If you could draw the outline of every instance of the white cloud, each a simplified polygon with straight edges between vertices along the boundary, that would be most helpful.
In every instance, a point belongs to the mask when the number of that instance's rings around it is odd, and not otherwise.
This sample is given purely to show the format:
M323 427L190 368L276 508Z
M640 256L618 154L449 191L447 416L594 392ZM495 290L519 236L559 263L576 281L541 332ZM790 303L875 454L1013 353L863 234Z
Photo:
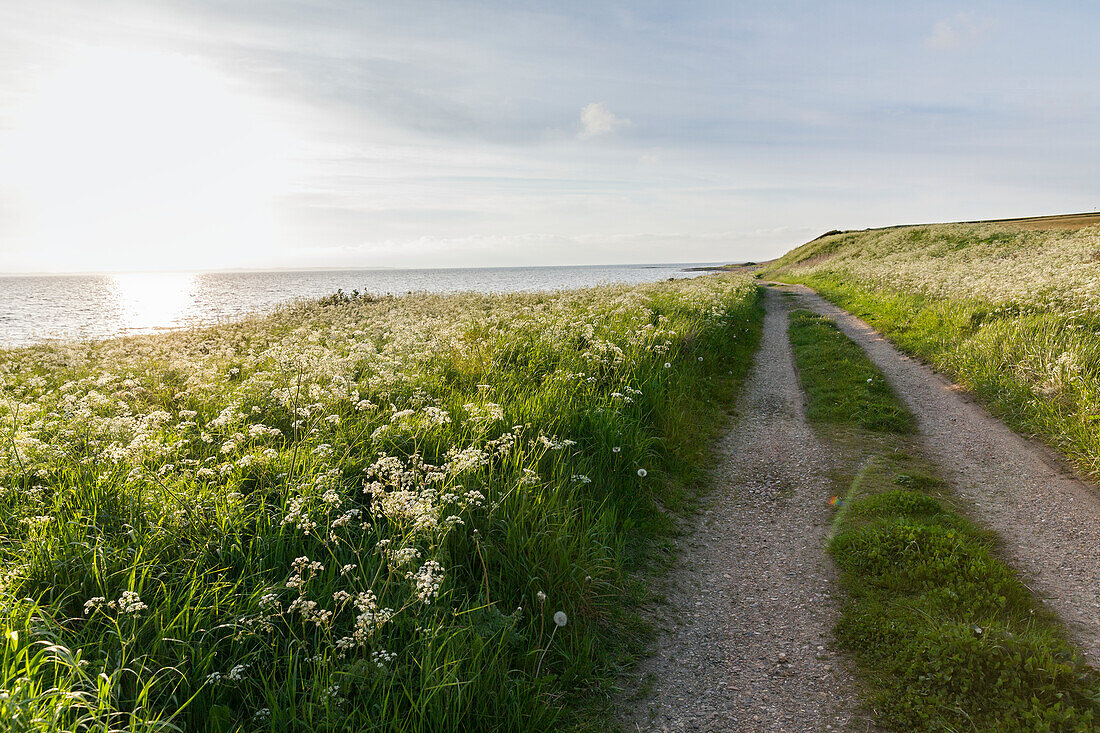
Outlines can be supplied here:
M941 50L958 50L976 45L985 39L994 24L991 20L978 19L971 13L960 13L952 18L938 22L934 25L931 35L925 38L925 45L930 48Z
M631 124L630 120L618 117L601 102L592 102L583 107L580 114L582 129L578 136L583 139L610 133L619 128Z

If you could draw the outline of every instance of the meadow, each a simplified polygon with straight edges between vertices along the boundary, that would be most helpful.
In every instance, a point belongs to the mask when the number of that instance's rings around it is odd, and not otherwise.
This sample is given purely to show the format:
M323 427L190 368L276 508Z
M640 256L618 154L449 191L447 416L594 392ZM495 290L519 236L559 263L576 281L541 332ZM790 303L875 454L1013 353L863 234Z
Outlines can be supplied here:
M632 602L642 592L632 578L685 500L759 337L758 288L746 277L723 275L657 284L503 296L332 297L215 327L147 337L45 345L0 352L0 717L12 731L367 731L530 730L597 725L606 682L629 653Z
M1089 475L1100 478L1100 227L1041 229L1042 222L916 226L829 234L799 247L765 267L767 277L805 283L844 308L864 318L903 349L924 359L971 391L996 414L1021 433L1036 435L1059 449Z

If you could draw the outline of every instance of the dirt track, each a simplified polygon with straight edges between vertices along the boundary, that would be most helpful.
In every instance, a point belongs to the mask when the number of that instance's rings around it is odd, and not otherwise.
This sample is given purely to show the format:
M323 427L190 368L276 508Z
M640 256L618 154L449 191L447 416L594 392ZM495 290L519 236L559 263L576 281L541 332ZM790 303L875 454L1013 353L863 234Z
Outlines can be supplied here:
M854 683L844 663L836 658L829 645L837 610L833 597L835 581L824 547L829 512L831 449L819 442L805 422L803 400L787 337L788 302L776 292L768 291L763 342L738 404L738 419L716 450L722 461L715 471L710 505L678 550L679 561L669 578L670 615L653 654L639 672L652 681L652 695L623 703L628 730L711 731L799 731L868 730L859 713Z

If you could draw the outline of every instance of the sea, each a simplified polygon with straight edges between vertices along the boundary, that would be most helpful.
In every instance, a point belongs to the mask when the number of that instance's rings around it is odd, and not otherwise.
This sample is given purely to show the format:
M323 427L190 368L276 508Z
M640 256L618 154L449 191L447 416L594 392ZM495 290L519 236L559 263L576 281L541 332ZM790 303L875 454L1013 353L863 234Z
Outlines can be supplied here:
M473 291L490 293L555 290L611 283L640 283L701 275L689 268L705 266L712 263L440 269L397 269L219 272L168 272L68 275L34 275L0 276L0 347L9 348L56 340L86 340L155 332L209 324L269 310L283 302L322 297L340 290L379 295L421 292L442 293Z

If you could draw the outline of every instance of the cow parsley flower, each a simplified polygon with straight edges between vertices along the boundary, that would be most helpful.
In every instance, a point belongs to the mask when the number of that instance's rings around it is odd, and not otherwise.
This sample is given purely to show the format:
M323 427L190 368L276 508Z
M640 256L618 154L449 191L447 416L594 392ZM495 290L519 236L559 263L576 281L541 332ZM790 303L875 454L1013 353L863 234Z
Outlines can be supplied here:
M385 650L386 649L379 649L372 652L371 656L371 660L380 670L385 670L390 663L396 658L396 654Z
M147 605L141 600L138 593L131 591L124 591L118 601L117 606L120 612L130 614L136 614L143 610L147 610Z
M445 577L442 566L434 560L429 560L416 571L408 573L407 577L414 581L416 599L426 605L430 604L438 595Z

